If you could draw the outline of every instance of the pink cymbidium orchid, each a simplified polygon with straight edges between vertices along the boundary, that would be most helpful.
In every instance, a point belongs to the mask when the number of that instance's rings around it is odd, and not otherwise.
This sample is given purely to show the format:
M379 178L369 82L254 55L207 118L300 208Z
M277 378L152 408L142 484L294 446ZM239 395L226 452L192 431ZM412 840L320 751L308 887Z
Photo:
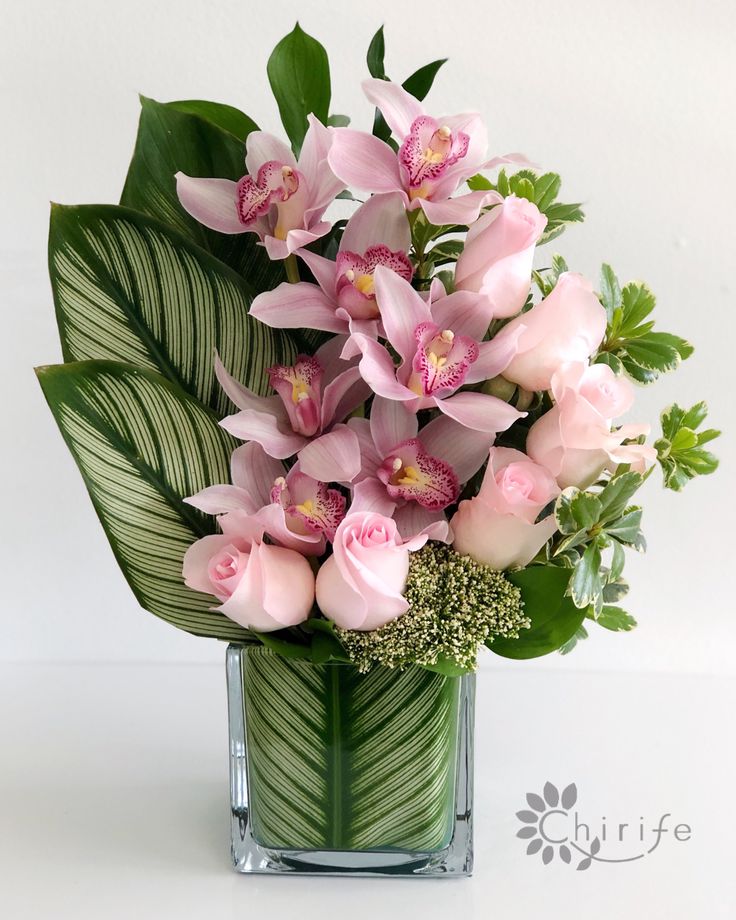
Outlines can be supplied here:
M177 192L181 204L190 215L209 228L227 234L255 232L263 243L271 259L285 259L292 253L322 237L329 231L331 223L321 220L326 208L346 186L329 168L327 155L333 139L332 129L324 126L311 114L309 124L298 162L288 146L277 138L263 131L253 131L247 136L245 162L247 174L237 182L228 179L191 177L180 172L176 174Z
M300 355L293 366L278 365L268 369L269 379L277 395L262 398L246 388L229 375L218 358L215 365L217 377L224 391L241 411L222 420L220 424L238 439L258 442L271 457L281 460L298 453L301 471L320 481L351 481L360 469L360 451L356 435L342 421L368 397L369 391L354 361L347 362L338 357L346 342L345 337L335 337L319 348L314 357Z
M498 398L478 392L457 392L461 386L491 379L504 369L515 352L516 343L511 337L500 341L482 341L491 319L492 307L487 299L468 292L457 292L448 296L425 300L410 284L379 265L375 272L376 293L387 340L401 360L397 369L391 354L384 345L362 334L353 334L352 341L361 353L360 374L377 395L406 404L410 412L435 408L467 428L494 435L525 415Z
M375 267L382 265L410 281L414 270L407 254L410 247L410 230L400 193L371 196L353 215L348 222L342 237L336 260L332 261L307 250L298 252L314 274L317 285L305 282L280 284L275 290L258 294L249 313L269 326L279 328L309 328L338 333L360 332L375 337L380 332L374 285Z
M368 510L394 517L403 537L413 536L431 525L446 521L444 509L458 500L461 485L470 479L487 458L494 435L466 428L446 416L437 417L419 431L417 416L402 403L376 396L372 403L370 420L355 417L347 423L358 435L361 447L362 469L352 484L353 494L352 510Z
M366 96L380 110L400 145L398 154L387 144L373 135L346 128L336 129L334 141L328 156L331 168L344 182L363 190L379 193L399 191L407 209L421 208L432 225L469 224L476 220L483 205L503 199L494 191L473 191L454 199L450 197L463 182L482 168L519 160L514 155L486 162L487 131L479 115L472 113L434 118L426 113L421 103L398 84L378 79L368 79L362 85Z
M218 516L222 533L238 533L252 528L251 521L259 524L267 535L280 545L308 555L318 556L325 552L327 540L332 540L337 527L345 514L346 500L341 492L301 472L297 464L287 472L283 463L267 455L257 442L251 441L236 449L231 457L231 473L232 483L208 487L183 501L206 513Z

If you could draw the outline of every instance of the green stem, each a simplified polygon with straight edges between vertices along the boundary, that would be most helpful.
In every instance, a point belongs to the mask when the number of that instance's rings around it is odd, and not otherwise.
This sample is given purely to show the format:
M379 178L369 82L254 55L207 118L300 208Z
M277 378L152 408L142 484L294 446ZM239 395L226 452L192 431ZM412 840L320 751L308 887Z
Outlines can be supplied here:
M298 283L300 280L299 271L296 256L292 253L284 261L284 266L287 278L290 283Z

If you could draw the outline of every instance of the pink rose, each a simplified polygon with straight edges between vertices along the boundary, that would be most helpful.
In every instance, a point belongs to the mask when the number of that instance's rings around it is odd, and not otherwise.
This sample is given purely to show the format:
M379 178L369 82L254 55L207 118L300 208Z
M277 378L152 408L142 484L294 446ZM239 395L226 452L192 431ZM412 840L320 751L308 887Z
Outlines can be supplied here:
M318 572L316 586L317 602L324 615L343 628L374 631L407 611L409 605L402 595L409 570L409 552L419 549L427 540L427 534L420 534L407 541L403 541L393 520L377 513L365 511L357 511L347 514L337 529L333 546L333 555L327 559Z
M183 563L184 582L192 589L213 595L222 603L218 610L244 627L259 632L267 632L298 624L309 616L315 597L315 578L308 561L295 550L262 543L260 531L254 523L251 533L226 533L208 536L199 540L186 551Z
M580 275L567 272L562 274L552 292L532 309L511 321L496 337L496 342L506 337L516 338L516 355L502 373L509 380L530 391L549 389L552 376L562 363L573 361L586 361L597 349L604 337L606 326L606 313L593 291L591 284Z
M554 375L551 384L555 405L532 426L529 432L526 448L530 457L551 471L561 488L572 486L585 488L597 480L605 468L613 469L620 463L630 463L635 470L642 472L656 457L655 449L642 445L623 445L623 440L649 433L649 425L625 425L612 432L612 420L629 410L634 400L634 388L625 378L616 376L608 366L600 364L590 366L577 362L563 365Z
M554 515L549 515L538 523L534 523L541 510L559 494L560 490L551 474L520 451L504 448L491 448L488 465L478 496L462 502L450 523L454 536L454 549L462 555L469 555L477 561L498 570L527 565L557 529Z
M478 292L487 296L493 304L493 318L512 317L522 309L529 292L535 245L543 233L547 220L534 203L512 195L472 224L467 235L464 248L457 262L455 279L457 289Z

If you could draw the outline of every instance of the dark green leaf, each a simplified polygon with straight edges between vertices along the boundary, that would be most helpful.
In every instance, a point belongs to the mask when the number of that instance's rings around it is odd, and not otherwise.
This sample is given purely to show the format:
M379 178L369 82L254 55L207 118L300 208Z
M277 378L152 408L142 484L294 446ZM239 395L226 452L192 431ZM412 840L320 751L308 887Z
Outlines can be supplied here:
M570 639L560 647L558 651L562 655L568 655L578 644L581 641L588 638L588 633L584 626L581 625Z
M312 112L323 124L327 124L331 94L330 74L328 56L323 46L315 39L303 31L297 22L293 31L283 38L274 48L267 65L268 78L279 109L282 122L296 155L300 150L307 128L307 116Z
M641 552L646 549L646 542L641 531L642 508L638 507L631 507L617 520L606 525L605 533L616 540Z
M654 309L656 302L655 298L650 289L645 284L637 282L630 282L622 290L623 315L623 336L628 336Z
M613 478L605 487L598 496L601 507L601 514L598 520L609 521L617 519L623 514L631 498L643 483L643 476L635 472L627 472Z
M370 43L367 54L367 64L370 75L375 78L384 80L387 79L384 62L385 52L384 25L382 25L374 35Z
M546 173L536 178L534 186L534 202L540 210L544 213L557 197L561 186L561 179L559 175L554 173Z
M402 85L405 90L416 98L421 101L425 98L432 86L437 73L447 59L441 59L430 63L420 68L404 81Z
M188 114L197 116L233 135L242 145L250 132L258 130L258 126L249 116L232 106L224 104L202 100L178 100L166 104L168 108Z
M518 639L503 639L497 636L488 647L495 653L507 658L524 659L538 657L555 651L569 641L582 624L584 612L575 607L570 597L566 596L570 575L570 570L553 566L532 566L519 571L507 573L507 578L521 590L524 603L524 611L531 621L531 629L522 630Z
M288 636L286 631L260 633L258 637L265 647L285 658L294 659L311 659L312 655L311 645L301 645L282 637L283 635Z
M613 372L617 375L624 373L624 366L620 358L609 352L601 352L596 356L594 363L599 364L604 364L610 367Z

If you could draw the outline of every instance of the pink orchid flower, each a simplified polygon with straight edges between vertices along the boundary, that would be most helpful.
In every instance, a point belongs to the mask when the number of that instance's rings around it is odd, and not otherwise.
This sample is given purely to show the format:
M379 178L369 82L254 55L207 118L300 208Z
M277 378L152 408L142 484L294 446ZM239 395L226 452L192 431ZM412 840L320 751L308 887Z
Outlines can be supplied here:
M228 234L255 232L263 243L271 259L284 259L292 253L320 238L329 231L331 224L322 220L325 209L345 186L330 169L326 158L333 139L332 130L322 125L314 116L309 115L309 125L298 162L288 146L277 138L263 131L255 131L247 136L245 162L247 174L237 182L227 179L190 177L180 172L176 173L177 193L184 209L198 221L211 229Z
M398 154L387 144L370 134L345 128L337 129L328 157L331 168L345 182L359 189L379 193L399 191L407 209L421 208L431 224L469 224L476 220L483 205L503 200L496 192L474 191L453 199L449 198L464 181L484 167L490 167L502 162L516 162L513 157L486 162L487 131L479 115L472 113L434 118L428 115L419 101L397 84L379 79L368 79L362 85L366 96L380 110L400 145Z
M358 436L361 447L362 469L354 481L351 510L373 511L394 518L402 536L408 538L435 524L446 522L444 509L458 500L461 485L469 480L487 458L494 435L465 428L448 416L439 416L419 431L417 417L403 403L376 396L372 404L370 420L353 417L348 423Z
M391 353L380 343L362 334L353 334L352 341L361 352L360 373L375 393L388 399L403 402L411 412L435 408L467 428L482 432L495 434L506 429L524 415L496 397L477 392L457 392L461 386L491 379L506 367L517 346L512 336L501 341L482 341L491 319L492 307L488 299L469 292L457 292L448 296L425 300L404 279L380 266L375 271L376 294L387 339L401 360L397 369Z
M287 472L283 463L267 455L257 442L251 441L234 450L231 460L231 484L216 485L204 489L183 501L208 514L218 515L222 532L238 532L246 517L260 524L267 535L280 545L308 555L320 556L325 552L327 540L333 540L336 529L345 514L346 500L342 493L300 471L297 464Z
M377 266L382 265L409 281L414 271L407 255L410 245L410 231L402 198L398 192L370 197L347 222L335 262L305 250L298 252L317 279L317 285L301 282L293 284L283 283L274 290L261 293L255 298L250 311L251 315L270 326L278 328L309 328L338 333L362 332L375 338L379 331L379 313L375 298L374 273Z
M218 380L229 397L241 411L222 420L220 424L238 439L258 442L271 457L282 459L298 454L301 471L322 482L351 481L360 469L360 450L356 435L342 421L368 397L369 390L354 362L343 361L339 356L345 345L345 337L335 337L322 346L313 357L300 355L293 366L278 365L268 369L269 378L277 396L261 397L244 387L229 375L218 358L214 364Z

